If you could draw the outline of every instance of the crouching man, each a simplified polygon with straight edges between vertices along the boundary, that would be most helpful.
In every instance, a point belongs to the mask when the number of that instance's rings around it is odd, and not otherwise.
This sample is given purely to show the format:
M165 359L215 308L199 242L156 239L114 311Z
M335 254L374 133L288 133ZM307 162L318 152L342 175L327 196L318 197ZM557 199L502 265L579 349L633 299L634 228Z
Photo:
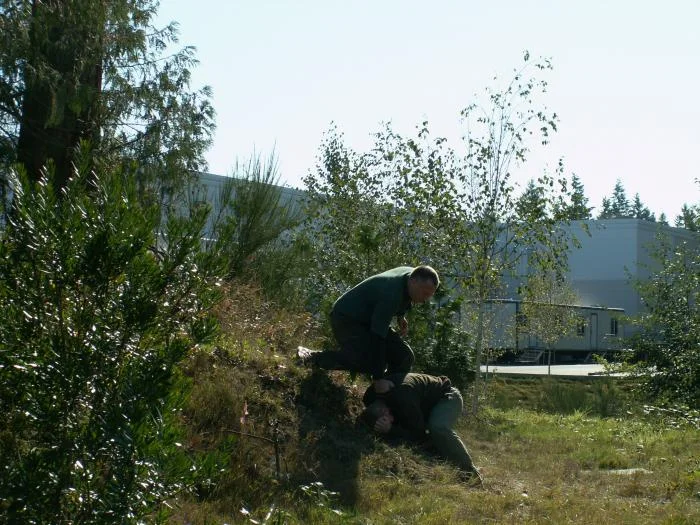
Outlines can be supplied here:
M385 394L378 394L371 385L365 393L363 399L365 406L362 417L377 433L391 437L405 439L419 443L429 441L442 456L460 469L467 480L481 483L482 479L465 445L453 429L462 411L463 401L460 392L452 386L448 377L414 373L387 375L385 379L392 382L394 387Z

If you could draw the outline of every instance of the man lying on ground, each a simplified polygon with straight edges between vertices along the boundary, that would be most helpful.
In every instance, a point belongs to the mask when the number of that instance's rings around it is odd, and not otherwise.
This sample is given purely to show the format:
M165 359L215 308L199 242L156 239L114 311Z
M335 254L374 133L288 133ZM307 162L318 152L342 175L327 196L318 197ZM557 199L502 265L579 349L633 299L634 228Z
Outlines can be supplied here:
M372 385L367 389L363 398L365 406L362 417L375 432L390 437L395 437L417 442L431 442L440 455L459 468L467 480L481 483L482 479L461 439L455 432L453 428L462 411L463 403L460 391L453 387L447 377L413 373L388 375L384 378L395 386L385 394L377 394Z

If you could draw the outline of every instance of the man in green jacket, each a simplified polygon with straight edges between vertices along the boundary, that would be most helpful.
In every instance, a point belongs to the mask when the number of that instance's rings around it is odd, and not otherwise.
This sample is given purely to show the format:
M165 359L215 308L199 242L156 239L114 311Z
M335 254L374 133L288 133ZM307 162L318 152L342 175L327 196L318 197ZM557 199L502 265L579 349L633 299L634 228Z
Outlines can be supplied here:
M364 394L363 401L366 407L361 417L378 433L390 437L403 439L419 443L431 442L438 453L460 469L468 481L482 482L481 476L473 464L471 457L461 438L452 430L462 411L463 403L460 391L453 387L447 377L424 374L409 373L386 376L395 386L385 394L379 394L370 386Z
M331 328L340 349L315 352L300 346L297 353L302 360L324 369L334 369L371 374L376 392L385 392L393 385L384 377L385 373L409 372L414 360L414 355L410 347L402 338L407 333L408 325L405 315L412 305L426 302L433 296L440 283L438 273L429 266L408 267L403 266L369 277L345 293L334 303L330 316ZM398 332L390 327L393 317L397 320Z

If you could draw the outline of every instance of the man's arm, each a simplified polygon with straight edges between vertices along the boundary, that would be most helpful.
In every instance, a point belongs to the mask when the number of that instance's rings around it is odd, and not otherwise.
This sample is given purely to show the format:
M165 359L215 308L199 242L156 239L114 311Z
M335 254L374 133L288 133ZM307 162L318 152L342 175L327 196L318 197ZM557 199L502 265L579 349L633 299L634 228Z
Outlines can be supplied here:
M395 386L392 381L384 378L376 379L373 382L374 391L378 394L384 394L388 392Z
M401 337L405 337L407 335L408 331L408 322L405 316L401 315L397 317L397 322L399 329L399 333Z
M392 423L385 419L378 419L375 424L373 430L377 433L382 435L389 439L394 439L406 441L422 441L428 437L425 433L421 436L395 423Z

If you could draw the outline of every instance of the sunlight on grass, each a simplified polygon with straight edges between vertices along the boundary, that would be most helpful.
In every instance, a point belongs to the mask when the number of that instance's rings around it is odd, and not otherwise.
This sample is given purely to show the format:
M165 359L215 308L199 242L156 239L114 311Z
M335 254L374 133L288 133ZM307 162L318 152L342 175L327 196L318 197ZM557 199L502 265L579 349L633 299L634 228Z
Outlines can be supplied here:
M182 372L194 385L182 417L189 428L189 450L209 456L203 467L210 481L174 503L176 510L171 523L196 525L229 523L330 524L378 524L562 523L683 524L700 523L700 431L690 423L669 424L663 419L634 408L629 385L598 378L582 380L492 379L478 417L465 413L456 427L485 478L484 487L476 488L461 482L457 471L425 449L384 443L356 421L367 379L342 372L325 372L298 367L291 346L279 342L306 328L295 325L289 318L268 316L279 324L258 333L255 316L265 315L266 305L251 300L258 312L251 318L236 317L236 304L228 304L229 332L213 345L193 354ZM278 423L281 475L276 475L273 422ZM246 303L248 290L237 299Z
M698 454L700 450L700 437L695 429L676 430L661 429L640 420L594 418L579 411L567 416L540 413L521 409L504 410L488 409L479 419L464 418L458 428L486 479L484 489L468 488L449 475L438 482L428 474L423 478L406 479L405 472L392 476L385 472L382 479L378 479L379 469L362 481L362 495L358 509L374 523L588 523L695 523L700 517Z

